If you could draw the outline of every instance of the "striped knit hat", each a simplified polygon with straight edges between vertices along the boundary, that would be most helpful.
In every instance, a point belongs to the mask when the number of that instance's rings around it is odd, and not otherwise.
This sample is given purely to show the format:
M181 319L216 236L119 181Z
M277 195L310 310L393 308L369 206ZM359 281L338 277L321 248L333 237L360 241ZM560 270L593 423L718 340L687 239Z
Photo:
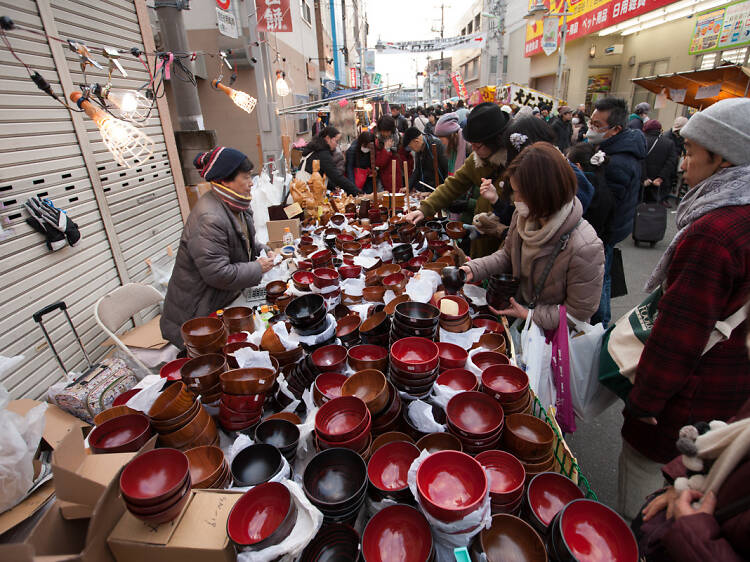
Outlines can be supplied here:
M194 160L195 167L200 170L200 175L212 184L213 191L227 204L236 211L249 210L251 198L239 194L218 182L232 175L247 158L245 154L235 149L226 147L217 147L210 151L199 154Z

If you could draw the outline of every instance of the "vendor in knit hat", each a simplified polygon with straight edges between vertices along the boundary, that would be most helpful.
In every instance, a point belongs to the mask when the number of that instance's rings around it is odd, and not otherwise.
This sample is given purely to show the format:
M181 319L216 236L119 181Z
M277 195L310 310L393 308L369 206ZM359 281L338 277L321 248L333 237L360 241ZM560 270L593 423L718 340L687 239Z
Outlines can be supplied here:
M219 309L229 307L237 300L237 305L248 304L241 291L259 284L264 273L273 267L275 256L268 246L259 243L256 238L253 214L250 208L253 164L241 151L227 147L217 147L212 150L198 155L193 163L212 188L195 203L184 226L172 274L169 283L160 324L163 337L179 348L184 348L180 326L191 318L207 316ZM264 250L268 255L260 257Z
M680 130L685 142L686 154L681 167L689 190L682 198L675 215L677 230L645 286L646 292L664 291L658 301L658 317L644 346L634 376L634 385L628 396L622 433L624 442L620 462L619 511L632 519L648 493L659 487L663 479L658 464L668 461L677 454L676 444L681 427L699 420L727 420L737 413L750 394L750 364L745 346L747 321L737 317L744 309L750 294L750 129L750 98L732 98L719 101L693 116ZM727 334L712 346L707 346L718 326ZM724 560L729 558L719 556L711 559Z
M463 132L464 139L471 144L472 152L461 167L420 204L420 209L407 214L405 218L408 222L416 223L432 216L440 210L447 209L456 201L467 197L477 186L484 190L497 190L505 167L506 152L504 146L503 132L510 118L497 104L487 102L475 106L469 114ZM499 247L499 240L493 236L482 236L471 241L471 257L480 257L494 252ZM484 198L480 198L476 203L474 214L493 211L491 203Z

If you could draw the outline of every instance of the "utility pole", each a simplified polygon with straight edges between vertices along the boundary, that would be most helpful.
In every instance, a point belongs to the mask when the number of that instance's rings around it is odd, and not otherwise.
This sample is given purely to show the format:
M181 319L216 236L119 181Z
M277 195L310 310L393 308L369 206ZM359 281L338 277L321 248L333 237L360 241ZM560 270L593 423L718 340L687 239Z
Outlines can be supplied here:
M441 101L445 98L443 94L443 81L442 77L444 60L444 53L441 49L440 56L440 72L439 77L440 83ZM441 22L440 33L441 41L444 37L444 14L445 4L441 2Z
M329 0L331 26L332 46L334 63L334 73L337 84L340 83L340 77L338 53L338 49L336 28L335 5L334 0Z
M160 22L160 28L163 38L164 51L176 52L190 52L183 17L182 10L189 9L188 1L184 0L156 0L154 5ZM175 103L178 125L178 130L186 131L191 130L204 130L204 123L197 89L190 82L177 79L170 80L170 85L174 94L173 99Z

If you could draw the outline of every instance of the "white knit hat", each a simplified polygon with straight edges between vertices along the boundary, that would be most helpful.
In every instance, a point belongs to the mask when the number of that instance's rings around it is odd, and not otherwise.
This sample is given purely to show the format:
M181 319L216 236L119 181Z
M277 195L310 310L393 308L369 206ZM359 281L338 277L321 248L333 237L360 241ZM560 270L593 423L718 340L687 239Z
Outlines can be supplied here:
M712 152L721 156L730 163L739 166L750 164L750 98L730 98L719 101L693 116L680 130L680 135Z

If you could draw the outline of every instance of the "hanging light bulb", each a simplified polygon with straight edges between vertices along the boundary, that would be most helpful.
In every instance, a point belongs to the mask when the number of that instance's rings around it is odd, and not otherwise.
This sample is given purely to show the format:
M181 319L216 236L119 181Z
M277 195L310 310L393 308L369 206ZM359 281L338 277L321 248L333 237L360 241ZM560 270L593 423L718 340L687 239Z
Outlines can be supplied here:
M130 168L132 160L145 161L153 154L154 141L130 123L115 118L95 106L87 100L83 100L80 104L80 108L92 119L99 129L103 142L114 158L119 164ZM69 95L72 102L78 103L82 96L81 92L74 92Z
M248 94L242 91L236 90L220 83L218 80L213 80L212 83L213 87L221 90L240 108L249 113L253 111L257 103L257 100Z
M277 93L280 97L284 97L289 95L290 91L289 85L285 79L285 74L282 70L277 70L276 73L277 80L276 81L276 89Z
M106 99L112 103L119 111L121 117L125 119L134 120L141 120L148 116L153 104L142 92L131 90L109 90L106 94Z

